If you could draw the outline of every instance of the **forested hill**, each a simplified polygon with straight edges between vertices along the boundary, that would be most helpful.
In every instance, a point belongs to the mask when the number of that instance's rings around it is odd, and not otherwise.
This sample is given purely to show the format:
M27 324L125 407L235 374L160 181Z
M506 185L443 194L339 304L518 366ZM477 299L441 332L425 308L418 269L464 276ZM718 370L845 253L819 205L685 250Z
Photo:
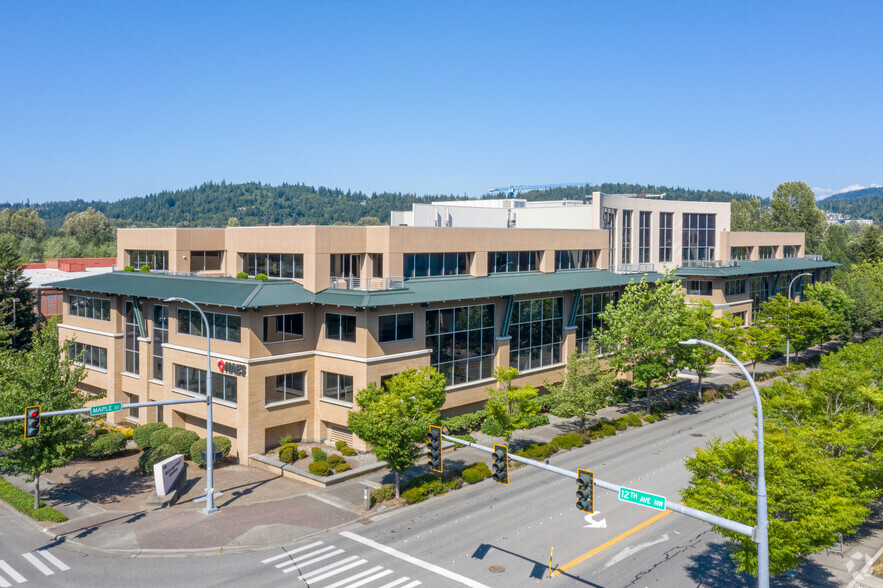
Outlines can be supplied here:
M258 183L229 184L208 182L198 187L109 202L79 200L31 205L51 230L58 230L68 213L85 211L89 206L101 212L118 226L201 227L224 227L233 218L242 226L277 224L388 224L391 210L409 210L413 202L456 199L448 195L419 196L412 194L392 193L368 194L295 184L276 186ZM745 198L749 195L709 190L704 191L660 186L604 183L605 184L527 192L518 196L531 200L580 199L595 190L611 193L666 193L666 199L683 200L724 201ZM0 208L20 208L25 205L0 204ZM498 198L499 194L484 196Z
M883 188L877 188L870 188L837 194L818 202L818 206L823 210L848 215L852 218L871 218L877 223L883 222Z

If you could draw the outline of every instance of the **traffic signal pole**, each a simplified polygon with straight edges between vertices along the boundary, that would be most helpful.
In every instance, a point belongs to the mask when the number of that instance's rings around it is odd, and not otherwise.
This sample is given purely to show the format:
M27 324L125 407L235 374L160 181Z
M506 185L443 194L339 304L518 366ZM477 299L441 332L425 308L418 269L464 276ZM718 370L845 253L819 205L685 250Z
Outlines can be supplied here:
M723 528L751 538L755 538L755 528L747 525L677 503L666 500L664 508ZM578 473L541 462L522 457L508 452L508 459L522 463L576 480L578 479ZM489 453L494 454L494 449L448 435L442 434L442 438L460 445L465 445ZM621 486L601 480L595 475L593 479L594 485L613 492L619 494Z

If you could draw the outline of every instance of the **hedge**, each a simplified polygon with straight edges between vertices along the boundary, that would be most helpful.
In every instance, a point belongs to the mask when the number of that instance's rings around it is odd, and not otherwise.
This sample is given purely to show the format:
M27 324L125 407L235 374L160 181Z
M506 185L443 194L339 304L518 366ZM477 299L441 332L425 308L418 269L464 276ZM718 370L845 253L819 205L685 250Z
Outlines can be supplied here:
M330 472L330 468L329 464L325 461L315 461L309 464L308 469L311 474L318 476L327 476Z
M133 440L138 447L143 449L150 446L150 438L152 434L158 430L168 428L168 425L162 422L158 422L154 423L150 423L139 426L133 431Z
M114 431L107 434L99 435L93 438L85 444L84 455L92 459L104 459L112 457L122 452L126 448L127 438L123 433Z
M279 451L279 457L280 461L290 464L295 462L299 456L298 448L297 444L293 443L288 443L283 445L282 445Z
M201 452L207 452L207 443L206 439L199 439L191 445L190 450L191 460L199 466L205 466L206 462L201 458ZM216 435L213 438L214 448L216 452L221 450L222 454L221 460L213 461L216 465L229 455L232 446L230 441L227 437Z
M356 455L356 450L348 446L345 446L340 449L342 455L351 457Z
M174 448L176 453L184 455L186 460L190 458L190 448L194 442L199 441L199 435L195 432L177 428L172 428L167 438L166 443Z
M0 478L0 498L14 508L33 519L40 521L48 521L58 523L68 521L67 517L62 513L48 506L42 500L38 509L33 509L34 497L30 494L19 489L1 477Z
M342 462L337 464L333 467L333 472L338 474L352 469L350 465L346 462Z
M333 454L329 455L325 461L329 464L329 466L333 468L338 465L342 463L346 463L344 458L339 455Z
M384 484L380 488L371 490L370 495L371 505L391 500L395 498L395 484Z
M581 447L585 444L582 436L577 433L569 433L557 436L552 439L552 443L556 443L559 448L569 450L575 447Z
M487 413L484 409L474 412L448 418L441 421L442 426L452 433L465 433L480 429L484 421L487 417Z
M461 476L464 482L470 484L476 483L492 475L492 474L488 466L483 462L477 462L468 466L461 472Z
M173 456L179 453L170 445L164 444L145 449L138 461L138 467L141 472L146 475L153 475L155 465L160 462Z

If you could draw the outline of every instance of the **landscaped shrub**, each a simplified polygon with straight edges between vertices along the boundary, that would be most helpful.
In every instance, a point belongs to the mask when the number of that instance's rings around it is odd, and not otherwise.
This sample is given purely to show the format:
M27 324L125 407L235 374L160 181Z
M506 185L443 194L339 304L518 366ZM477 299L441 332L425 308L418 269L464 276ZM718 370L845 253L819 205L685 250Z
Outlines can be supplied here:
M308 454L306 450L301 449L301 450L298 451L298 459L306 459L308 456Z
M207 452L207 439L199 439L192 444L190 448L190 455L193 462L200 466L205 466L206 462L201 458L201 452ZM214 450L222 452L221 460L214 460L215 465L219 463L228 456L232 447L231 441L227 437L216 435L213 438Z
M328 463L324 461L316 461L309 464L308 469L311 474L318 476L328 476L331 470Z
M631 388L631 381L624 379L617 379L613 381L613 387L611 393L611 397L614 403L624 402L630 400L633 396L633 391Z
M313 447L311 451L313 462L323 462L327 461L327 454L318 447Z
M384 484L380 488L371 490L370 495L371 505L391 500L395 498L395 484Z
M342 448L347 446L346 442L342 440L339 440L335 442L335 447L338 451L342 450Z
M34 500L33 496L26 492L19 489L4 479L0 477L0 498L22 513L38 521L64 522L68 520L64 514L48 506L41 500L39 509L33 510L33 504Z
M461 474L463 481L469 484L473 484L486 478L491 476L492 474L489 467L483 462L477 462L466 467Z
M133 440L134 429L130 427L120 427L113 430L120 433L121 433L125 436L127 440Z
M702 395L702 401L705 403L716 401L718 398L718 391L712 388L703 390Z
M616 419L612 422L614 428L618 431L622 431L627 429L628 425L627 421L624 417L620 417Z
M350 465L346 462L342 462L335 465L333 468L334 473L339 474L348 471L352 469Z
M150 438L153 433L159 430L168 428L168 425L162 422L157 422L153 423L150 423L139 426L133 431L133 440L138 447L143 449L150 446Z
M134 272L134 267L132 266L124 266L124 271L129 272Z
M629 426L634 427L638 427L642 426L642 422L639 416L634 413L628 413L625 417L627 421Z
M173 447L169 445L159 445L147 448L140 457L138 463L138 467L141 472L146 475L153 475L154 471L154 465L177 454Z
M458 435L452 435L452 436L462 440L474 443L476 442L475 438L470 435L466 434L460 434ZM465 447L465 445L457 444L455 444L455 447Z
M505 432L502 426L495 419L489 418L484 421L481 427L481 432L488 436L495 437L502 437Z
M645 415L642 417L644 422L649 423L653 423L659 420L659 418L652 414L648 414L650 415Z
M332 454L327 457L326 460L330 467L334 468L337 464L345 463L345 459L339 455Z
M190 459L190 446L199 439L199 435L195 432L178 428L171 428L166 440L166 444L170 445L174 448L176 453L184 455L185 459Z
M117 455L125 449L127 440L124 434L117 432L110 432L112 433L96 436L86 444L84 454L91 459L105 459Z
M487 416L487 412L483 410L443 419L441 423L442 427L447 428L450 433L466 433L480 429Z
M155 431L150 437L149 446L154 447L165 444L167 444L172 434L178 431L183 431L183 429L179 427L168 427L166 428L161 428Z
M585 444L582 438L578 433L567 433L553 438L552 442L556 444L559 448L569 450L575 447L581 447Z
M413 504L424 501L428 497L428 493L426 489L422 487L416 487L406 490L401 493L401 497L409 504Z
M557 443L551 443L547 444L530 444L524 447L524 449L515 452L516 455L539 461L545 460L546 459L557 452L558 448Z
M236 278L239 279L246 279L248 278L248 274L245 272L239 272L236 274Z
M279 453L279 457L280 461L290 464L295 462L298 458L298 446L293 443L288 443L281 446Z
M549 424L549 419L548 415L544 414L538 414L529 416L524 419L524 424L521 429L529 429Z
M356 450L348 446L345 446L340 449L342 455L345 456L352 457L350 456L355 456L357 454Z
M290 444L293 442L293 438L290 434L282 437L279 441L280 446L282 446Z
M260 273L255 276L256 281L257 280L264 281L268 280L268 278L267 274L261 273Z
M150 272L150 268L149 265L145 264L140 266L140 272L144 273L148 273Z

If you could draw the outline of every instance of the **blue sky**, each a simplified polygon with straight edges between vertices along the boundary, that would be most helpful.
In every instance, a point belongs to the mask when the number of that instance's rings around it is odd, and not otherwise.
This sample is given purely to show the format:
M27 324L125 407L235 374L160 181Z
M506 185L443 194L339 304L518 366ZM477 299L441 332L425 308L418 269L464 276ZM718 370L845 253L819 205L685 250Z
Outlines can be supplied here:
M781 182L802 179L823 195L851 186L883 184L883 41L879 35L883 2L239 2L0 2L0 202L88 199L111 200L223 180L302 183L356 190L480 195L489 188L514 184L621 181L746 192L766 196Z

